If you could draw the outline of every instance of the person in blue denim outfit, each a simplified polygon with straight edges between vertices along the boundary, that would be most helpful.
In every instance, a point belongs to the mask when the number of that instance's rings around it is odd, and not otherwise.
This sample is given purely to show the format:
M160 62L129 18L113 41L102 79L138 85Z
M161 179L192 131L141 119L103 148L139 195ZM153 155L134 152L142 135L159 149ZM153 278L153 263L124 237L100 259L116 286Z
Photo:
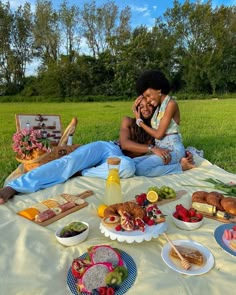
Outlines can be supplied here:
M149 147L154 143L153 138L137 126L135 118L125 117L122 120L120 132L120 141L112 142L100 141L94 142L81 146L71 153L59 159L52 161L26 173L6 184L8 185L0 190L0 204L2 204L19 192L24 193L34 192L64 182L78 172L83 176L92 177L97 177L106 179L108 174L107 158L115 156L121 158L120 171L120 177L125 178L132 177L135 172L135 164L134 159L149 152ZM142 115L142 120L149 126L153 112L153 106L147 103L144 98L139 104L140 112ZM191 162L192 158L190 154L182 160L182 167L178 165L173 165L167 168L168 165L162 165L166 167L160 170L160 174L156 169L157 176L166 174L166 169L171 173L175 173L176 169L183 171L186 161Z
M163 175L173 173L182 173L184 169L182 169L181 161L185 156L185 148L182 142L182 138L180 132L180 111L177 103L168 94L170 90L170 85L164 74L156 69L143 72L138 79L136 85L137 94L139 95L134 104L133 109L136 119L136 124L154 138L155 138L155 144L150 147L150 152L154 155L148 156L144 156L134 159L136 166L136 175L144 175L149 177L153 177L160 173ZM151 120L151 126L146 124L141 117L140 108L139 104L145 98L149 104L153 105L156 109ZM186 169L190 169L195 167L193 163L187 163ZM175 168L173 170L173 164Z

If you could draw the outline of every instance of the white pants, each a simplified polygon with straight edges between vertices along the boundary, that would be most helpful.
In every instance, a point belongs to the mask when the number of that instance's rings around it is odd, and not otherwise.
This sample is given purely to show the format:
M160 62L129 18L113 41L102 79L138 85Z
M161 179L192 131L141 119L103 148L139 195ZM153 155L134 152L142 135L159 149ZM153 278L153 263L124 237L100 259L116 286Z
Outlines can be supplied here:
M81 170L82 176L97 177L106 179L108 174L107 158L115 156L120 158L121 160L119 173L121 178L125 178L132 177L135 172L135 164L131 158L124 156L120 148L112 142L98 141L81 146L71 153L59 159L50 162L30 171L11 181L7 184L18 192L25 193L35 192L42 189L64 182L77 172Z

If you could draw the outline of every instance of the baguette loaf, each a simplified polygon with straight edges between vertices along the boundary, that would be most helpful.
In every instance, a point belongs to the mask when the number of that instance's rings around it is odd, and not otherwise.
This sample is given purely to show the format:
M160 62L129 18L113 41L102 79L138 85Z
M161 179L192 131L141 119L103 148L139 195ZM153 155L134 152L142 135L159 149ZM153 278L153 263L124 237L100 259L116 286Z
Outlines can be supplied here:
M175 246L182 256L190 263L195 264L200 266L203 265L204 261L204 257L202 253L199 251L195 249L187 247L175 245ZM176 258L180 259L179 257L173 248L171 248L170 255Z

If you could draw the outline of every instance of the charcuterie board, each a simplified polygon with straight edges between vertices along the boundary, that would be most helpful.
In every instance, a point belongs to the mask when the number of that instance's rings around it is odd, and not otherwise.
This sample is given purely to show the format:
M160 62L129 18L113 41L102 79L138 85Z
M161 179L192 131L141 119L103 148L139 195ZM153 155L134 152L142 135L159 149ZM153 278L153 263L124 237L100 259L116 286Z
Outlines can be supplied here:
M209 214L211 213L207 213L199 211L197 212L199 212L206 218L212 219L223 223L236 223L236 216L232 216L232 218L226 219L227 218L223 218L216 216Z
M83 208L89 205L88 204L86 201L82 204L76 205L73 207L65 211L46 220L41 222L34 220L29 220L41 226L46 226L66 216ZM93 191L87 190L75 196L81 199L85 199L90 196L93 195ZM16 213L21 216L23 215L19 214L20 212ZM25 217L23 216L23 218L27 218Z

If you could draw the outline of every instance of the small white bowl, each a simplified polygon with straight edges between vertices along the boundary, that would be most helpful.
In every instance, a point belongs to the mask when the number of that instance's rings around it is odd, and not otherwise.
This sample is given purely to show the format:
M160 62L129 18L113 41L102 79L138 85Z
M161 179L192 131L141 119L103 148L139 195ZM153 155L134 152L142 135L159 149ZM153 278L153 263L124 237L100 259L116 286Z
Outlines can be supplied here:
M187 230L189 231L197 229L203 224L203 219L205 218L202 218L202 220L197 222L185 222L174 217L172 212L172 219L176 226L179 228L183 230Z
M60 229L59 227L55 233L55 236L59 243L60 243L65 246L73 246L83 242L87 237L89 232L89 224L85 222L80 222L82 223L86 225L87 225L87 229L81 233L72 237L60 237L60 233L65 226L61 226Z

